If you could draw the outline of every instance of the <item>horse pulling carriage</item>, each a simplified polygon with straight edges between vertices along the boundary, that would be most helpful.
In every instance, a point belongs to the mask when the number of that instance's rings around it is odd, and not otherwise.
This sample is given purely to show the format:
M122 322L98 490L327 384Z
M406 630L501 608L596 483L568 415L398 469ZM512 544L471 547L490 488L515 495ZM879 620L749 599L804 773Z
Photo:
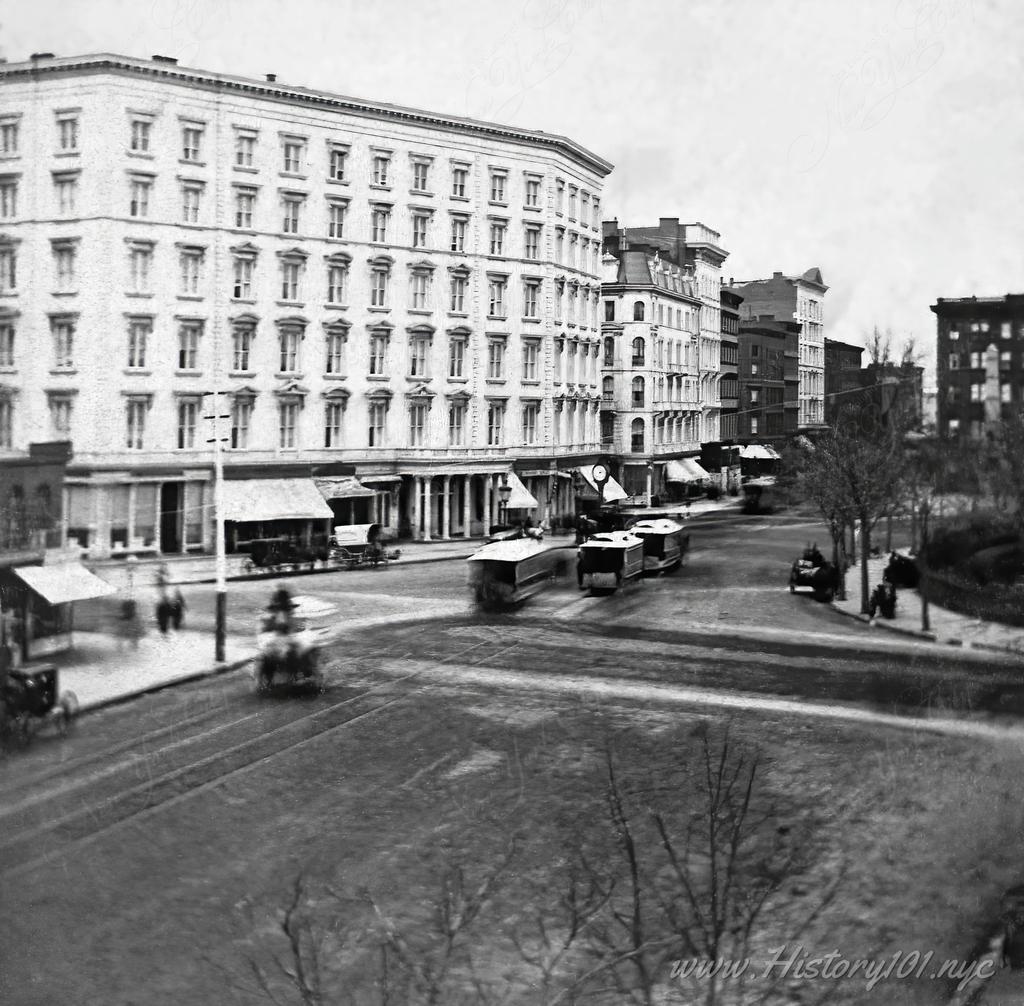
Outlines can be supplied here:
M320 664L324 629L310 626L312 620L334 615L334 606L311 597L293 597L287 588L282 587L275 591L267 608L257 638L258 655L254 664L254 675L258 692L265 693L281 688L288 689L301 688L322 691L325 686L325 676Z
M0 737L27 743L36 731L52 724L60 734L64 735L78 711L78 701L72 692L59 693L58 669L49 663L35 666L28 665L18 668L8 668L0 673Z

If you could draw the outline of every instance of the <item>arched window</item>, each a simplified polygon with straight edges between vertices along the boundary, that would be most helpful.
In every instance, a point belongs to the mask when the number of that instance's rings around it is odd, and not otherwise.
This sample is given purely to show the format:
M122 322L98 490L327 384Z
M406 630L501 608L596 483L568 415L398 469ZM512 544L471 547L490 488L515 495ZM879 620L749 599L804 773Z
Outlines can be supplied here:
M637 337L632 342L632 366L643 366L645 361L645 340L641 337Z
M614 359L615 341L613 337L606 337L604 340L604 355L603 366L608 367L614 366Z
M645 307L643 301L638 301L634 303L633 318L634 321L643 321L645 314Z
M644 378L638 376L633 379L632 384L632 405L635 409L644 407L645 401L645 385Z
M602 398L604 402L611 403L614 398L614 378L611 376L604 376L602 383Z
M640 453L644 452L644 419L637 418L632 421L631 428L631 451L634 453Z

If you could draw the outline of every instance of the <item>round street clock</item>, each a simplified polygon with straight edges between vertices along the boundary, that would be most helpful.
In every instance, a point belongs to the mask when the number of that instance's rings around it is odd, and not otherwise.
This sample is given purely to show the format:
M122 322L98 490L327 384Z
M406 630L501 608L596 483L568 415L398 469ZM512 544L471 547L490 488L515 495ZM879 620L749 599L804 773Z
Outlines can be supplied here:
M608 481L609 474L607 468L602 464L596 464L592 470L592 478L597 483L603 483Z

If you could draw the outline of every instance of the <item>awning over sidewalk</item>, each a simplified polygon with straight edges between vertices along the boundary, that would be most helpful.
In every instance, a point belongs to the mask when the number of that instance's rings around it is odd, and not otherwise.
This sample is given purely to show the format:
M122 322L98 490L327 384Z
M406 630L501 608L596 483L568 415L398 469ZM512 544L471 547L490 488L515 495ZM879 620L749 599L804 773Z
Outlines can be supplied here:
M292 519L333 519L333 514L313 480L299 478L283 479L250 479L223 482L222 512L225 520L238 522L265 521Z
M36 566L16 567L11 571L32 590L50 604L54 605L110 595L116 592L116 588L93 574L83 566L77 563L63 563L46 566Z
M781 457L772 447L765 445L744 445L740 451L740 458L750 460L777 460Z
M364 498L370 498L376 495L374 491L365 487L355 476L316 476L313 481L325 500Z
M710 478L709 474L699 463L692 459L687 458L677 460L673 459L666 462L665 469L665 475L666 481L684 483L689 483L704 480Z
M538 501L528 490L515 473L510 471L507 475L507 484L512 491L507 504L507 509L531 509L539 506Z
M628 498L628 495L614 478L610 476L604 486L603 501L608 503ZM593 466L583 466L576 469L594 491L598 493L598 487L593 477Z

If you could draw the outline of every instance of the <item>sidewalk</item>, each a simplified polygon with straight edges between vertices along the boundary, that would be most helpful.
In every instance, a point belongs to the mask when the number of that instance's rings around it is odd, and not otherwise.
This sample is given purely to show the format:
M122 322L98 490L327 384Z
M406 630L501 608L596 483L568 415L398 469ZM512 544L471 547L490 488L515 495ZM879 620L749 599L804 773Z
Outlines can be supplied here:
M162 688L243 666L255 653L255 640L226 639L224 664L217 666L214 660L214 639L211 633L181 630L164 636L154 630L135 640L107 633L74 631L74 646L68 651L32 661L36 663L54 663L59 669L60 692L74 692L82 711L102 707Z
M872 620L860 612L861 586L861 565L850 567L846 575L847 600L833 600L833 607L844 614L869 622L877 628L951 645L986 650L1005 651L1024 655L1024 629L972 618L929 603L930 632L923 632L921 628L921 605L918 591L899 587L895 619L890 620L879 616ZM887 556L868 559L869 591L882 582L884 570L888 563Z

